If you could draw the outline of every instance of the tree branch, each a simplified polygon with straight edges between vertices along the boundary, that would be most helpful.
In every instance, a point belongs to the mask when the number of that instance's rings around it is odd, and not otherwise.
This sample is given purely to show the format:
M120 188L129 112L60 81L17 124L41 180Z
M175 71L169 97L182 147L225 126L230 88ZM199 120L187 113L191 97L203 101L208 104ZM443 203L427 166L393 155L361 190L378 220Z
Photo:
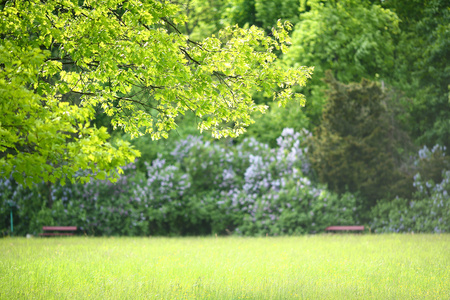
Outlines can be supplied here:
M181 46L179 46L179 48L185 55L185 56L189 58L189 60L190 60L198 65L202 65L201 63L191 57L189 53L187 52L186 48L185 48Z

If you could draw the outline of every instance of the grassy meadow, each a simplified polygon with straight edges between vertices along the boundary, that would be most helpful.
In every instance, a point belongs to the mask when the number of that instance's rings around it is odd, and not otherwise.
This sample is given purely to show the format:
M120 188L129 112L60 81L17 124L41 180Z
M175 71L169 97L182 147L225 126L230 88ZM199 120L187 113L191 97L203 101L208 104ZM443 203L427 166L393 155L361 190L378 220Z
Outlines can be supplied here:
M7 299L450 299L450 235L337 235L249 238L232 237L222 238L207 237L195 238L105 238L78 237L58 238L0 238L0 299Z

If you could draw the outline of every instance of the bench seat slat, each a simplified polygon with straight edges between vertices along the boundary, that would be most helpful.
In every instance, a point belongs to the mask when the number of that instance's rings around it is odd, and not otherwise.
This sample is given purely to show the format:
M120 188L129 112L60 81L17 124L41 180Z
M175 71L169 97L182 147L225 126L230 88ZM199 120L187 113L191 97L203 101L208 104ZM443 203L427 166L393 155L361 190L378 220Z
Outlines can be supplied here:
M41 233L38 235L43 236L72 236L75 234L71 233L51 233L45 232L47 233Z
M45 231L76 231L77 229L77 227L75 226L43 226L42 230L43 229Z
M328 231L362 231L364 230L364 226L330 226L325 229Z

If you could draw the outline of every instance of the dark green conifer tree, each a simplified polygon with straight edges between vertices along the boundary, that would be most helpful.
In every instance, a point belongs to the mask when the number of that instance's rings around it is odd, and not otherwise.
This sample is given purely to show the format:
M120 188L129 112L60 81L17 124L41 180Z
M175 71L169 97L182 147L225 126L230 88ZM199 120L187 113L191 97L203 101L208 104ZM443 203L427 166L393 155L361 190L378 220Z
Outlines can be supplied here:
M411 174L402 171L403 155L411 144L408 137L396 124L392 109L393 99L380 84L363 79L360 83L343 84L337 80L328 72L325 81L329 86L327 103L324 109L322 122L310 141L311 145L310 159L320 181L327 183L331 190L342 193L348 190L352 192L358 192L367 200L364 206L369 207L375 204L377 200L389 196L410 196Z

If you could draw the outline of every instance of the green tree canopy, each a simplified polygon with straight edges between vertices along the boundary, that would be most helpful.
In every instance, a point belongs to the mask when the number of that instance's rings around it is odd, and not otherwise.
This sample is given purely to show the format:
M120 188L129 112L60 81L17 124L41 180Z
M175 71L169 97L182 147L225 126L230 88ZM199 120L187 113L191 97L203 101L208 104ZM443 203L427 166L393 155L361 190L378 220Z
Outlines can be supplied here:
M198 41L210 36L219 32L219 30L225 27L224 20L222 17L224 10L226 0L176 0L172 2L177 4L181 8L181 12L184 13L189 21L178 27L180 31L189 36L190 39Z
M116 0L84 1L81 5L75 0L21 1L7 1L0 13L0 103L2 110L0 118L0 176L13 175L19 183L30 183L68 178L73 181L77 171L88 170L77 174L80 178L115 176L123 164L132 160L138 153L123 142L109 143L107 129L91 126L96 113L104 113L110 117L113 127L121 129L135 137L148 133L154 139L168 136L168 132L176 128L176 117L192 110L198 119L199 131L211 131L214 137L239 136L252 121L251 114L256 111L264 111L267 107L253 103L251 94L255 91L262 92L282 105L292 98L303 101L303 96L292 91L293 85L304 85L313 70L309 68L284 69L276 64L274 50L285 51L289 40L287 32L289 24L279 24L269 38L263 31L255 27L246 28L229 27L200 42L192 41L177 28L187 21L179 6L163 0L131 1Z
M450 67L449 63L450 57L450 9L449 2L445 0L432 0L428 1L414 0L408 1L390 0L383 1L382 5L396 13L402 21L399 26L402 32L398 37L395 66L391 75L391 84L401 89L409 98L410 117L408 126L412 134L420 144L426 144L431 147L436 144L447 146L447 153L450 153L450 90L449 86L450 80Z
M269 1L265 0L226 0L224 3L224 11L223 15L225 18L225 22L232 23L236 23L242 26L247 25L255 25L264 29L268 32L270 32L272 27L275 26L278 20L288 21L295 24L298 20L300 1L298 0L273 0Z
M283 55L283 62L292 67L303 65L311 65L315 67L313 81L305 88L299 89L309 98L305 113L315 126L320 125L322 108L325 104L326 97L325 93L326 85L323 81L326 70L331 70L334 76L343 83L358 82L363 78L372 80L383 79L392 71L394 60L394 38L399 32L398 24L399 20L394 13L368 1L345 0L335 1L304 0L300 2L300 11L299 20L292 34L292 46L287 53Z
M316 82L320 82L326 70L332 70L334 76L339 80L346 83L359 81L363 78L376 79L377 74L382 77L391 72L394 64L394 36L399 33L398 24L399 20L395 13L378 5L372 4L368 1L345 0L339 1L328 1L311 0L303 1L301 9L305 10L308 6L309 11L302 13L293 33L292 41L293 45L288 53L284 57L284 61L291 66L308 64L316 66L315 75Z

